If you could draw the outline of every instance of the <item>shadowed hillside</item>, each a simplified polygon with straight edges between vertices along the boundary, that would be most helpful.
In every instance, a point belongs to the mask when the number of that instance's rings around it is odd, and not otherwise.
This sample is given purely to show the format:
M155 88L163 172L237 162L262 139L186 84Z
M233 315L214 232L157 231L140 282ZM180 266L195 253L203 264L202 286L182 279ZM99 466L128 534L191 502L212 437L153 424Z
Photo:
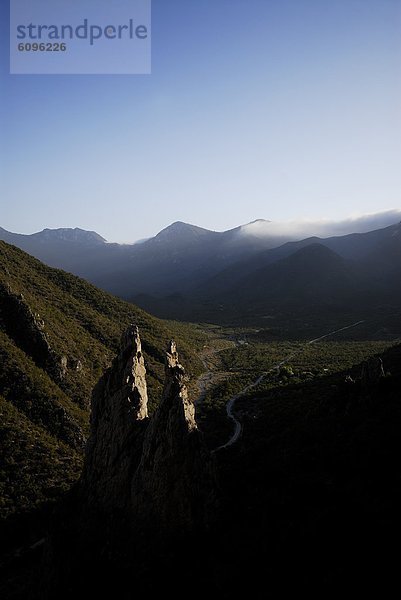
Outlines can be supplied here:
M123 328L134 322L141 328L148 378L150 413L154 410L162 389L164 367L163 349L167 340L174 336L179 342L189 372L196 375L203 367L194 354L201 343L201 336L194 328L181 324L162 322L134 306L101 291L72 275L46 266L22 251L4 242L0 243L0 442L4 464L0 472L0 526L6 527L10 516L38 509L43 504L60 496L76 478L80 469L82 449L88 432L90 400L92 389L115 354Z

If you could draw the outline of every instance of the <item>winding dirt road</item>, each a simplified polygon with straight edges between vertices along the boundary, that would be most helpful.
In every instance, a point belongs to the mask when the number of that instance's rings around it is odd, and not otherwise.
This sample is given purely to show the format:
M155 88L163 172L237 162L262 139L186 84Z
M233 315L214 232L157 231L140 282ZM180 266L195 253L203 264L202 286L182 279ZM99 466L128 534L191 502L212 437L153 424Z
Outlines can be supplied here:
M236 417L234 413L236 402L245 395L252 389L258 386L267 376L275 371L279 371L280 367L285 364L296 356L302 353L309 346L331 336L343 331L357 326L365 322L363 319L357 322L330 332L309 341L300 349L294 352L262 374L253 382L245 387L228 401L226 408L227 416L234 424L234 432L228 441L224 444L216 448L213 452L216 452L231 446L237 442L242 432L242 424Z

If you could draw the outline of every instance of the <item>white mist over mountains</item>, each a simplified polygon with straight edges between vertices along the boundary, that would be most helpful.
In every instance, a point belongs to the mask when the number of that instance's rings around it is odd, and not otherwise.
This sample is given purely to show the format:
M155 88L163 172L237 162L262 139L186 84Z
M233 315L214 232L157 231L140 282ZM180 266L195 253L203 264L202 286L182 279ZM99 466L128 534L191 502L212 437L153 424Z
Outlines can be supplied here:
M393 209L377 213L353 216L338 221L325 219L317 220L304 220L278 221L274 222L266 220L260 219L240 227L239 233L244 236L253 236L257 238L262 238L266 237L273 238L281 238L302 239L313 236L325 238L324 237L340 236L355 233L363 233L389 226L401 221L401 209Z

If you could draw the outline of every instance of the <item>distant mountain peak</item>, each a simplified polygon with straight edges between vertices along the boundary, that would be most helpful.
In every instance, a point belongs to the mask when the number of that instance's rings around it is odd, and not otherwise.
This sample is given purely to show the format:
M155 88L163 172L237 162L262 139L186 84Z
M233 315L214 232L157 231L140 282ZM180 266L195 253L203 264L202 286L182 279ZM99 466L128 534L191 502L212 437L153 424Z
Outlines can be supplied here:
M104 243L107 241L96 232L84 230L77 227L75 228L61 228L53 229L47 228L34 235L42 240L48 241L52 240L57 241L67 241L84 243L88 244L97 243Z
M174 231L179 232L184 231L188 231L196 229L201 229L194 225L181 221L176 221L171 224L162 230L162 232L169 231Z
M176 221L170 225L159 232L153 239L159 242L164 241L178 240L180 239L184 241L189 239L198 238L201 236L214 233L209 230L190 224L180 221Z
M190 227L194 227L194 226L185 222L181 221L175 221L168 227L173 228L180 228L184 227L185 228Z
M237 228L237 231L242 235L256 237L265 237L271 232L269 231L270 227L271 221L263 219L257 219L246 224L242 225Z

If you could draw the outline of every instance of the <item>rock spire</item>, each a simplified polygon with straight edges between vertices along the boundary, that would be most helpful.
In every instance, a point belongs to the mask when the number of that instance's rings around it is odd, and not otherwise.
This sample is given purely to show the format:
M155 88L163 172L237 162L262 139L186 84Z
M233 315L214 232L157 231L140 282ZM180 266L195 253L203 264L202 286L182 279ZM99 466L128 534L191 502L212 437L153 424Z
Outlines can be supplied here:
M91 431L86 450L85 462L81 486L90 501L95 499L97 505L105 509L126 507L129 503L130 480L139 460L143 433L148 422L146 371L138 328L132 324L122 336L120 350L112 365L94 388L92 396Z
M204 443L202 435L197 427L195 419L195 407L188 394L185 371L179 361L175 342L171 341L167 347L165 363L165 381L162 399L146 433L144 441L141 461L132 483L132 504L134 517L148 529L184 533L200 527L207 526L216 488L212 458Z

